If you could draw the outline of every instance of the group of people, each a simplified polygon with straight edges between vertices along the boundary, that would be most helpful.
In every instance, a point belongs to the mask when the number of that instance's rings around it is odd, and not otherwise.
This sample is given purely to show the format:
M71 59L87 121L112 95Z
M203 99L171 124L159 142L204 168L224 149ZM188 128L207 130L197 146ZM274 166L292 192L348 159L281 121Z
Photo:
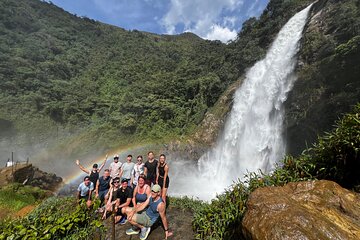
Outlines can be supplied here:
M147 156L148 159L144 164L142 155L137 156L136 163L132 162L132 155L128 155L125 162L121 163L118 155L115 155L113 160L108 169L105 169L101 177L100 172L105 165L108 157L107 155L101 165L94 164L91 170L85 169L77 159L76 163L82 171L88 174L83 181L78 187L78 200L84 199L90 209L93 199L93 195L101 201L101 207L99 210L103 215L104 220L112 211L115 215L115 223L124 224L128 221L133 226L125 232L127 235L140 234L140 240L146 239L151 229L151 227L160 217L165 231L165 238L172 235L168 228L168 224L165 212L167 191L169 184L169 167L166 161L166 156L162 153L157 161L154 154L151 150Z

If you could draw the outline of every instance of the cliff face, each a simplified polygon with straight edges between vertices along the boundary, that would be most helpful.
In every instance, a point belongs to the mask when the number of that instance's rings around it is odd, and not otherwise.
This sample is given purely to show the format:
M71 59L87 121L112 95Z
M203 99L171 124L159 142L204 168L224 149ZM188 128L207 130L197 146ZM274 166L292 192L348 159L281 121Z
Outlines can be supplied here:
M360 2L353 0L335 1L337 0L320 1L314 6L310 20L305 30L301 45L297 72L298 78L291 93L290 93L286 103L286 129L288 148L289 153L295 155L299 154L307 145L310 146L315 141L316 137L331 129L334 123L342 114L350 111L352 107L360 100Z

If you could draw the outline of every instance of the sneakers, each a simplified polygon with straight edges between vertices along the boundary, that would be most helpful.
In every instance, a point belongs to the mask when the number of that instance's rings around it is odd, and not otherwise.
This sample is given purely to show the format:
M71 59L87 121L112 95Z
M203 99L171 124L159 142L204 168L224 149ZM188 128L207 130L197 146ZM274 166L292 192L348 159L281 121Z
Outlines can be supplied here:
M117 224L124 225L127 221L126 217L124 216L122 216L120 220Z
M150 232L151 228L149 227L145 227L141 228L140 240L145 240L148 236Z
M133 235L141 233L140 232L140 230L135 230L132 228L128 229L126 231L127 236L128 235Z

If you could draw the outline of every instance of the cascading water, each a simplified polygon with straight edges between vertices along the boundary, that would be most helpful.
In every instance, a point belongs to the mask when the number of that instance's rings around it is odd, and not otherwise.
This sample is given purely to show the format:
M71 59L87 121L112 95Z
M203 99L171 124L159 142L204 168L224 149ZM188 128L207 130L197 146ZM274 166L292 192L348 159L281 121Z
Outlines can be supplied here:
M252 172L260 169L265 172L272 170L276 162L280 160L285 154L285 144L283 138L283 123L284 115L283 104L287 97L287 94L291 89L296 78L293 73L296 65L296 54L299 48L299 42L311 5L292 17L281 30L263 60L256 63L246 74L246 78L240 88L236 91L233 106L221 137L218 141L216 146L198 160L198 169L193 171L185 170L180 166L172 166L180 169L172 171L174 175L172 185L169 189L171 194L189 195L196 196L202 199L210 199L231 185L233 181L244 176L247 171Z

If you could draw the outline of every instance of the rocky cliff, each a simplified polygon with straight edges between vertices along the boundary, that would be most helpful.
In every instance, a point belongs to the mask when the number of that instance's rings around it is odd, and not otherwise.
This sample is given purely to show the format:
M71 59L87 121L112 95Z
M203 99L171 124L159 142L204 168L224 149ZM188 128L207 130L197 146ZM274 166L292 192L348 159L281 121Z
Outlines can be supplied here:
M346 0L342 1L334 0L321 0L314 7L302 40L297 71L298 78L286 102L286 121L288 152L295 155L299 154L308 145L310 147L318 135L322 135L333 127L333 123L345 113L350 111L352 107L360 100L360 2L353 0Z
M297 182L288 184L282 187L272 187L260 188L254 191L250 196L247 203L247 211L242 222L243 228L243 232L247 239L334 239L360 239L360 195L342 188L334 182L324 181Z

